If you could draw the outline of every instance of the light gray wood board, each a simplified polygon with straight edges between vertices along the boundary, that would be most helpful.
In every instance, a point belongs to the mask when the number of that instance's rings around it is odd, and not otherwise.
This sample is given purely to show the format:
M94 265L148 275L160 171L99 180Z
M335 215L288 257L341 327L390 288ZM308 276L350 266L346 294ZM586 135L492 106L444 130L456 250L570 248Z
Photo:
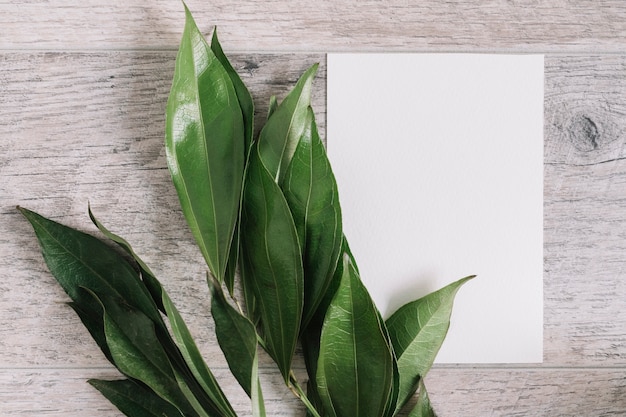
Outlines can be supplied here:
M289 52L379 50L409 51L424 50L470 50L595 51L626 51L626 4L621 0L540 1L534 0L487 1L429 0L417 1L397 0L337 1L217 0L211 1L189 0L188 4L203 31L208 32L212 25L218 25L228 51L284 51ZM10 1L0 1L0 49L48 49L63 50L124 49L173 49L177 47L184 22L184 12L180 2L165 0L104 2L95 0L56 0L52 2L42 0Z
M107 364L74 314L63 303L67 299L46 270L30 228L13 208L17 203L84 230L93 231L86 214L87 201L107 227L127 238L158 275L185 316L208 359L222 373L224 361L213 338L201 257L184 223L165 165L163 147L164 111L176 52L126 52L103 53L0 53L0 113L4 119L0 127L0 253L0 270L5 279L0 281L0 368L9 387L3 390L0 412L17 407L11 398L27 394L13 375L59 372L51 381L42 376L41 387L54 387L69 371L76 383L93 375L89 369L109 375ZM588 366L590 370L538 368L437 370L429 380L435 402L444 415L568 415L570 402L590 411L598 392L606 389L610 398L625 397L623 384L626 331L623 268L625 227L626 163L623 159L626 56L621 55L599 56L555 56L546 58L545 143L545 366L573 367ZM259 119L263 119L270 93L283 96L303 70L324 55L237 55L232 58L259 103ZM324 131L324 67L315 87L314 105ZM67 411L73 402L66 398L58 415L82 415L81 410ZM64 397L74 390L73 382L53 392ZM626 410L622 403L613 401L615 408L605 408L607 414ZM485 402L476 414L468 410L468 404ZM41 407L54 407L50 397L42 397ZM281 387L268 389L269 397L281 395ZM96 394L95 405L111 410ZM449 402L450 391L466 395ZM520 379L529 385L524 389L514 384ZM42 415L32 410L21 415ZM269 370L270 364L265 357L263 367ZM227 389L237 389L231 379ZM570 378L579 381L568 388ZM495 399L494 389L504 397ZM538 405L528 404L537 397Z
M544 257L545 318L544 355L547 364L592 365L626 365L626 182L626 161L624 157L626 137L626 60L623 55L608 56L548 57L546 61L545 78Z
M622 370L598 370L562 369L526 370L522 369L500 370L442 369L434 368L426 380L432 402L440 417L556 417L589 416L598 417L623 416L626 409L626 379ZM120 376L113 370L90 368L86 369L43 369L0 371L0 412L3 417L26 416L67 417L79 416L120 417L120 413L95 390L85 382L86 378L116 379ZM281 379L275 375L264 379L264 385L268 416L304 416L303 408L288 390L283 387ZM246 396L232 385L226 387L225 392L241 416L251 416L249 403ZM218 369L214 372L218 378L226 377L227 370Z

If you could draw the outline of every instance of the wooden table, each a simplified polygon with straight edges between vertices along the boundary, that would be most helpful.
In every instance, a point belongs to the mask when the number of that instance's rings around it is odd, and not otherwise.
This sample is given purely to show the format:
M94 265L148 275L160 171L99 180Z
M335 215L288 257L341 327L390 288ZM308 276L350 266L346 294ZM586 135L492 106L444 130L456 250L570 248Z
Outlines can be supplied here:
M325 52L345 51L545 53L544 276L544 364L528 366L435 366L426 381L439 416L626 416L626 3L621 0L538 0L446 1L369 0L269 1L190 0L188 4L205 34L217 23L224 48L258 101L258 117L264 118L270 93L282 97L309 64L321 61L322 69L316 82L314 104L323 132L325 104ZM185 14L179 1L0 1L0 356L0 416L117 416L121 415L84 381L88 378L113 378L117 376L66 303L68 299L46 270L30 227L14 208L19 204L78 228L94 232L86 213L88 201L104 225L127 238L160 278L199 339L203 351L241 415L250 415L247 398L229 375L213 335L201 257L185 225L165 163L163 146L165 105ZM261 364L269 415L304 415L265 357Z

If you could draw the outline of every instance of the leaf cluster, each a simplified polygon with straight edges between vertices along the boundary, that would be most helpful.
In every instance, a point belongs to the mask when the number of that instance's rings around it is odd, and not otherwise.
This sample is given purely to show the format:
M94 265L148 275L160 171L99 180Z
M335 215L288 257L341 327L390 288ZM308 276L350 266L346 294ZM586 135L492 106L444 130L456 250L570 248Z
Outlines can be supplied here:
M254 138L254 104L250 94L223 52L216 35L207 43L186 8L186 24L176 62L175 76L167 106L165 143L168 166L188 224L211 274L207 274L216 337L234 376L250 398L253 416L266 416L258 370L258 349L263 349L272 357L285 383L306 406L308 417L395 417L415 393L421 391L411 416L434 416L423 382L447 333L455 293L469 276L402 307L384 321L363 283L343 232L337 185L317 128L310 98L317 64L307 70L282 102L272 98L268 120ZM197 348L184 321L159 281L124 239L108 231L89 210L90 219L103 234L122 248L125 255L101 240L20 208L34 228L50 271L71 298L70 304L108 359L127 377L116 381L93 380L89 382L129 417L165 416L232 417L237 415ZM291 369L297 344L301 343L309 378L305 392Z

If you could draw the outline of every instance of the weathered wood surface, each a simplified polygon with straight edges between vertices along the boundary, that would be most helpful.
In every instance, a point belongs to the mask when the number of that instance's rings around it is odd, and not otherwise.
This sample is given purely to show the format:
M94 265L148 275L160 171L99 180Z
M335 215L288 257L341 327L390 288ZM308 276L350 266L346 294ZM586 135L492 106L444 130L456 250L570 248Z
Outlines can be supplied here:
M477 1L447 0L368 0L355 2L331 0L308 1L304 0L235 0L189 0L188 5L202 25L219 25L227 49L241 51L283 51L290 52L374 50L514 50L573 51L626 50L623 40L626 36L626 4L621 0L499 0ZM122 49L137 48L146 49L177 48L184 15L179 1L159 0L130 2L126 1L70 0L37 0L9 1L0 1L0 49L38 48L62 50Z
M377 50L439 50L525 52L553 51L546 57L544 213L544 364L529 366L439 366L427 378L432 399L441 416L626 416L626 41L626 3L619 1L492 1L488 2L428 1L304 2L187 2L204 29L217 22L227 51L235 49L234 62L258 102L258 117L264 118L270 94L284 95L305 67L326 60L321 52ZM104 225L127 238L165 284L218 376L227 378L224 361L213 335L201 257L184 223L166 167L163 147L164 113L183 16L178 2L76 2L64 0L0 2L0 256L0 416L117 416L121 415L84 382L87 378L116 376L72 311L63 304L67 299L46 270L31 229L14 208L17 203L84 230L94 231L86 214L88 201ZM303 415L300 405L282 385L266 357L262 361L269 415ZM324 64L315 85L314 105L323 131L325 120ZM225 388L242 415L250 415L245 396L231 377ZM284 52L275 54L245 53L259 50Z

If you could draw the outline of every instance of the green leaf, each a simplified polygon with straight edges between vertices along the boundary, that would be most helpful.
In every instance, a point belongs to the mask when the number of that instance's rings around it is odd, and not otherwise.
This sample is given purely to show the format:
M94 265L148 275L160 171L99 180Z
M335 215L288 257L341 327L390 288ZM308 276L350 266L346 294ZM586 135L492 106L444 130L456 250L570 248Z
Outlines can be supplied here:
M144 284L148 290L154 302L161 311L165 312L161 298L161 286L160 284L150 269L135 252L130 244L123 238L109 231L95 216L89 205L88 212L90 218L96 227L108 238L115 242L129 254L135 261L141 273L141 277Z
M318 392L324 405L327 414L338 417L354 416L365 417L379 417L383 415L391 392L393 381L393 359L380 316L375 306L352 264L349 256L345 254L343 258L343 274L341 284L330 305L322 329L317 375Z
M295 151L299 140L307 128L307 116L310 100L312 84L318 65L314 64L301 77L294 88L272 113L262 130L258 139L260 155L266 168L277 183L281 183Z
M177 58L173 83L167 106L166 119L166 152L169 169L178 194L183 212L210 270L220 281L224 281L239 212L246 150L245 143L244 121L237 94L230 75L208 45L194 22L190 12L186 9L186 24Z
M102 304L104 309L104 330L113 361L119 370L124 374L145 384L162 398L179 409L185 415L197 416L181 391L171 363L156 333L154 324L150 319L140 312L120 303L119 300L109 297L99 297L92 293L94 298Z
M107 359L112 363L114 363L110 351L106 342L106 336L104 332L104 323L103 319L104 313L102 306L98 303L93 303L88 309L73 302L67 303L75 312L79 317L84 326L88 329L92 337L96 342Z
M301 136L281 187L291 210L303 250L305 300L302 326L305 327L312 318L330 285L339 259L342 242L341 212L336 182L323 144L319 136L314 118L313 111L309 106L304 130Z
M254 123L254 105L252 97L249 91L232 65L224 53L218 39L217 32L217 28L215 28L213 34L210 47L211 49L226 71L232 82L242 113L244 127L245 149L249 149L253 139Z
M410 412L409 417L437 417L434 411L431 406L429 397L423 382L423 380L420 380L419 387L419 394L418 398L417 403L413 410Z
M287 383L299 331L304 299L302 262L297 234L289 208L282 193L261 161L256 144L252 149L244 195L244 202L242 218L242 228L245 232L242 236L242 267L244 286L254 291L255 309L260 316L265 346L269 353L277 364Z
M218 283L209 278L208 282L211 290L211 313L215 322L215 330L218 341L233 374L246 393L251 397L251 391L253 367L257 354L257 336L254 324L228 303Z
M213 34L211 45L211 49L228 74L231 80L237 96L242 113L244 128L244 146L248 154L253 140L254 128L254 105L251 94L237 73L224 53L218 39L217 32L217 28L215 28ZM236 269L239 261L239 246L240 242L239 235L240 232L239 227L240 220L238 220L237 225L234 232L234 236L230 251L230 254L225 274L225 281L231 295L233 294Z
M220 411L220 415L227 416L237 416L220 387L217 381L205 362L192 337L190 332L180 314L165 291L162 291L162 298L165 309L170 322L175 341L185 361L191 372L208 397L211 405Z
M406 304L398 309L386 322L397 359L400 376L400 389L398 402L396 410L400 409L416 391L420 378L424 377L432 365L449 329L451 313L455 296L459 288L475 276L469 276L453 283L439 290L417 300Z
M92 300L81 288L87 288L101 296L117 297L142 312L154 322L163 323L156 306L132 265L117 251L97 238L45 218L36 213L23 208L18 208L34 228L41 247L43 256L50 271L75 304L85 311L93 311Z
M136 382L131 380L121 380L109 381L105 380L91 379L88 382L99 391L126 416L133 417L185 417L178 409L157 395L151 390Z
M278 106L278 104L279 104L275 95L272 95L270 98L268 110L267 119L269 119L274 112Z

